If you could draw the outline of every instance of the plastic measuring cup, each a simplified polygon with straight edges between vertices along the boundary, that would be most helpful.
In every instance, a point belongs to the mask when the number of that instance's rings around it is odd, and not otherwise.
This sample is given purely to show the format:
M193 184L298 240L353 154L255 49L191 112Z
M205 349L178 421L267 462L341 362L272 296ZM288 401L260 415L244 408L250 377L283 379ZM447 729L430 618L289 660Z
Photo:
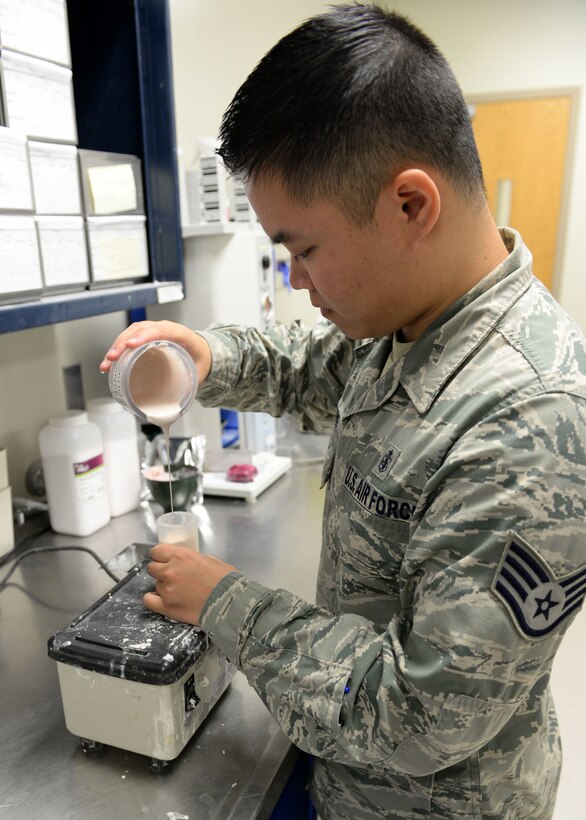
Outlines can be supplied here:
M157 535L160 543L170 544L187 547L199 551L199 540L198 521L196 516L192 513L188 511L176 511L162 514L157 519Z
M198 382L197 369L191 357L183 347L167 340L155 340L132 350L128 348L110 368L108 378L110 390L113 398L143 421L147 421L168 429L169 425L189 409L197 393Z

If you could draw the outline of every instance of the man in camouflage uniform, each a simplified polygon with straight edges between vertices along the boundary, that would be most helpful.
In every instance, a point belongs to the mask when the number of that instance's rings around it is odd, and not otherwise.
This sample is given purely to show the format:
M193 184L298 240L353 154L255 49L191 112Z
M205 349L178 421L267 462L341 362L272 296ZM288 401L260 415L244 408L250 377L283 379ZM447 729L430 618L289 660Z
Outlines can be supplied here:
M316 605L258 583L223 562L167 545L155 546L149 570L158 583L144 603L154 610L201 626L244 674L292 741L316 757L310 793L323 820L382 818L483 818L548 820L552 814L561 763L560 740L548 681L555 652L586 594L586 343L581 333L532 274L530 253L515 230L497 230L486 206L466 108L447 65L426 38L403 19L369 7L343 7L305 25L275 47L245 83L225 117L221 152L230 168L246 179L250 198L267 233L292 250L291 284L306 289L327 320L311 330L278 326L265 333L237 326L215 326L199 334L169 322L135 324L116 340L101 369L125 350L157 337L182 343L199 365L202 403L292 415L305 430L333 430L322 477L327 486ZM420 132L407 148L408 127L365 214L369 175L379 160L367 151L380 109L370 99L354 121L345 112L376 92L377 78L389 62L398 96L414 105ZM248 147L262 138L251 124L284 76L287 65L294 86L307 78L306 94L327 85L327 99L296 102L285 86L276 126L254 159ZM328 168L329 157L313 149L311 123L300 114L311 102L316 124L345 162ZM319 118L333 105L345 133L335 136ZM352 171L352 145L360 147L366 182L360 198L361 180ZM309 157L290 147L296 119ZM330 77L347 84L346 94L331 92Z

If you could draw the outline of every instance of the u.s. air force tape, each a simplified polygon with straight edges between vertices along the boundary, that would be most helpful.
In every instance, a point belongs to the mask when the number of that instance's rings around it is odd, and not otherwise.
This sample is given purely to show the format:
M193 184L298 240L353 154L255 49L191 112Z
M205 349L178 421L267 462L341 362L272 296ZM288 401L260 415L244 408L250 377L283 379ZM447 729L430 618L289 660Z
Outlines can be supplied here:
M506 607L516 627L523 636L531 640L539 640L545 638L553 632L565 621L580 609L586 595L586 565L567 575L557 578L547 563L528 543L515 534L511 534L508 540L491 588L492 592Z
M406 523L412 519L415 511L415 505L407 500L386 495L376 488L352 465L347 465L344 476L344 487L366 511L380 518L392 519Z

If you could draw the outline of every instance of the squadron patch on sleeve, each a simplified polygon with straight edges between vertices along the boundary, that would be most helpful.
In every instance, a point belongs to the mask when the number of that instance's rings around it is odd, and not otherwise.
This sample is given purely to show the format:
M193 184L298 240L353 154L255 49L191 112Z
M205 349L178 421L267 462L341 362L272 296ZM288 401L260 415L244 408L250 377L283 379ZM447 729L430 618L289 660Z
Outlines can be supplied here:
M512 534L507 543L492 585L491 591L506 607L516 627L523 636L532 640L539 640L547 637L582 606L586 593L586 566L560 578L556 578L550 567L531 546L516 534Z

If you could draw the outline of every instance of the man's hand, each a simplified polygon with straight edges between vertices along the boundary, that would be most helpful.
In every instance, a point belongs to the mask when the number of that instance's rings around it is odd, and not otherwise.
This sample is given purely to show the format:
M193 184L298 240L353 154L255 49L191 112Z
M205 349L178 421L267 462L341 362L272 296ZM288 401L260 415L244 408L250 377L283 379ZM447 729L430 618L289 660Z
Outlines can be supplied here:
M201 384L207 377L211 368L211 352L208 344L202 336L181 324L165 320L157 321L150 321L135 322L127 328L115 339L100 365L100 370L104 373L108 372L113 362L119 359L123 352L127 349L134 349L155 340L165 340L177 343L187 351L194 361L198 370L198 379Z
M151 561L147 567L147 571L156 581L155 592L144 594L144 604L148 609L178 621L193 624L199 624L201 613L207 599L218 582L226 575L236 568L212 556L204 555L191 549L167 544L159 544L151 550Z

